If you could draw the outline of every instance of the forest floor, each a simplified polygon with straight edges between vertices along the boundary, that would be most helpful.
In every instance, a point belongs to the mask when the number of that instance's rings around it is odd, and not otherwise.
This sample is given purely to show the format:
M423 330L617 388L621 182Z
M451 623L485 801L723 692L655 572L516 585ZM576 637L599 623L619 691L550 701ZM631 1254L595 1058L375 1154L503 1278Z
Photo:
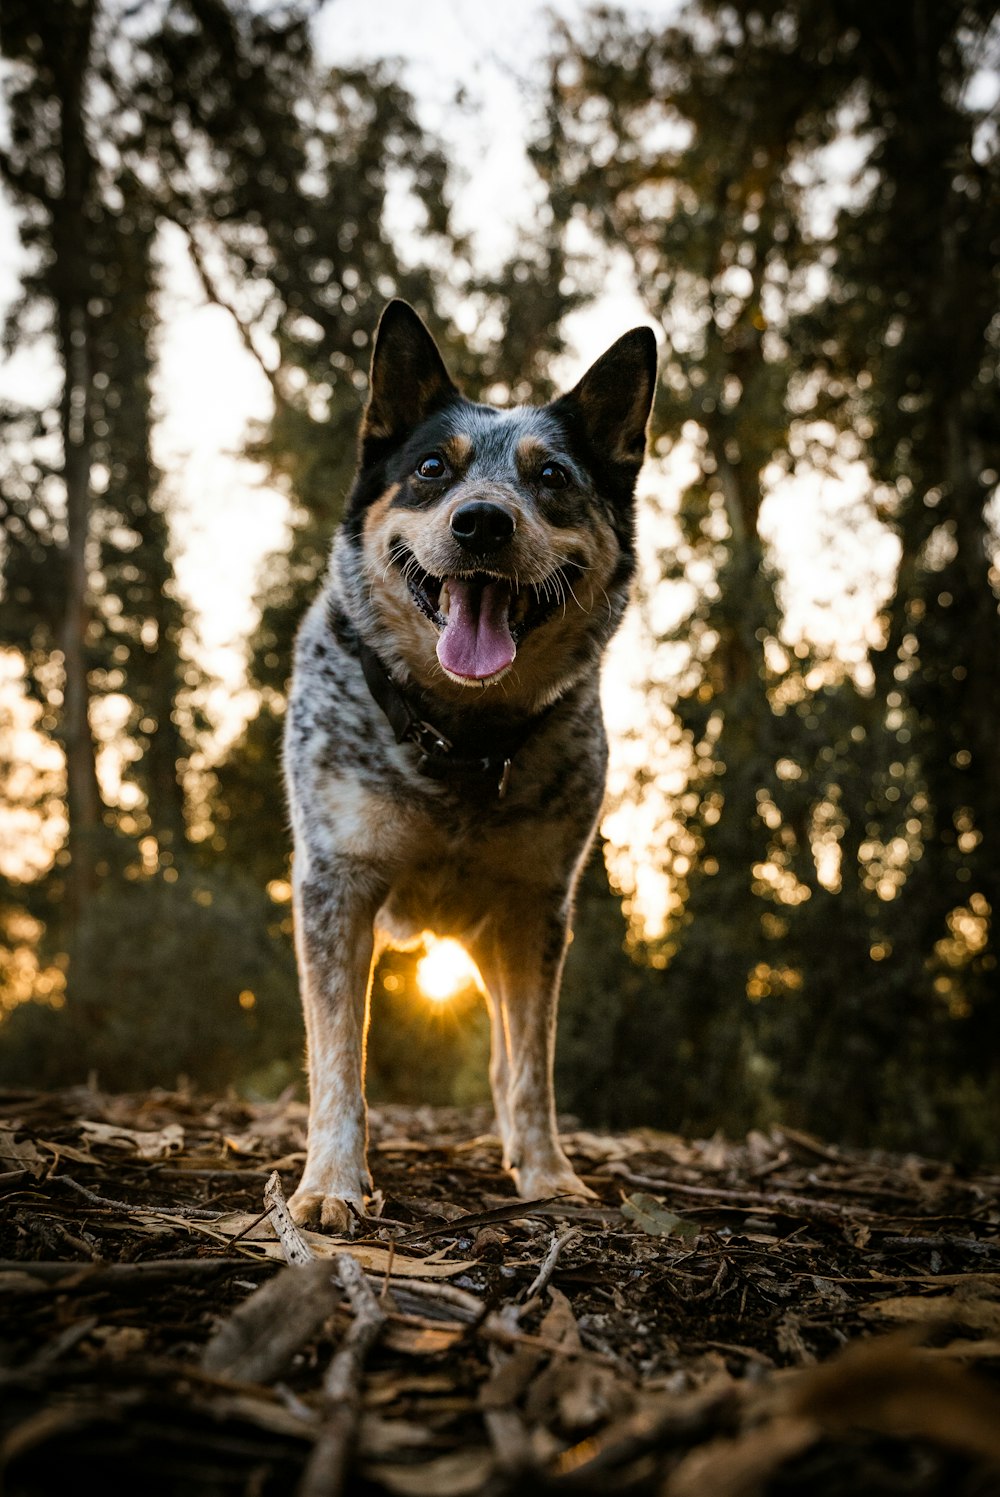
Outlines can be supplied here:
M157 1494L399 1494L404 1497L607 1492L665 1497L934 1493L967 1497L1000 1494L1000 1176L967 1174L924 1159L838 1149L791 1130L698 1142L644 1130L610 1136L568 1127L564 1140L575 1167L601 1199L593 1205L515 1201L485 1113L385 1107L372 1115L372 1161L382 1209L345 1241L293 1229L282 1208L303 1163L305 1109L294 1100L259 1106L174 1092L115 1097L84 1088L59 1094L0 1094L0 1477L6 1497L84 1490Z

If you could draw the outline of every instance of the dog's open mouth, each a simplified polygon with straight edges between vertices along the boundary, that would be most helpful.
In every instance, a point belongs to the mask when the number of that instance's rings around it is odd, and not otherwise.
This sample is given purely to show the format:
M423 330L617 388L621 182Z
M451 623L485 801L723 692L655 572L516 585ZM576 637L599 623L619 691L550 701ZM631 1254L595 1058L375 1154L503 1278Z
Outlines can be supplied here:
M560 574L547 580L543 592L531 585L516 585L512 579L482 570L437 578L426 572L407 549L396 547L394 556L416 605L439 631L436 656L448 675L464 680L486 682L501 675L513 664L519 643L571 594L569 577Z

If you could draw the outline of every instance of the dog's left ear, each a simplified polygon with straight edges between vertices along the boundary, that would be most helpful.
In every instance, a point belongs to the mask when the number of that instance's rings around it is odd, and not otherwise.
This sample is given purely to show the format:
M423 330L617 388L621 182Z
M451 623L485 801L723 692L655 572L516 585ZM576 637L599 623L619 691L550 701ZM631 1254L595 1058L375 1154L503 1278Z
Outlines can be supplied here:
M650 327L637 327L623 335L594 363L571 391L556 402L556 409L581 425L591 446L616 462L639 468L645 455L646 429L656 383L657 355L655 338Z
M431 335L414 309L404 301L396 298L385 307L377 330L371 365L370 394L361 429L362 452L367 456L384 444L391 445L400 442L439 407L458 394Z

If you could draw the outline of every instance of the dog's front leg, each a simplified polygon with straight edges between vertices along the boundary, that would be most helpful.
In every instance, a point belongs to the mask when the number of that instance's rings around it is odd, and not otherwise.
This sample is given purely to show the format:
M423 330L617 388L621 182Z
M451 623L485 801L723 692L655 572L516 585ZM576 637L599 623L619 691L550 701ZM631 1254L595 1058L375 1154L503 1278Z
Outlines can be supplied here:
M491 1068L497 1113L504 1149L504 1163L511 1171L521 1198L532 1199L558 1194L593 1195L574 1172L559 1143L556 1124L553 1073L558 994L568 936L568 920L564 900L536 895L511 904L501 912L476 949L480 970L497 1010L492 1027L494 1048Z
M352 1222L348 1201L360 1209L371 1184L367 1163L367 1119L364 1092L365 1044L374 943L373 920L385 890L374 869L354 859L335 859L320 871L309 871L295 882L296 943L307 1038L310 1095L307 1158L301 1183L288 1204L294 1219L302 1225L319 1225L344 1233Z

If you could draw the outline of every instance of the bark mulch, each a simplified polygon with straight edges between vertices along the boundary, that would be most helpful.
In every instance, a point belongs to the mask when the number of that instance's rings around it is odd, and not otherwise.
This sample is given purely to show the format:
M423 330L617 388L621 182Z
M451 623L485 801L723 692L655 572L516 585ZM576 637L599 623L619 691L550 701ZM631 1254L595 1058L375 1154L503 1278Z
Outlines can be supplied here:
M372 1114L372 1166L382 1194L349 1240L296 1230L283 1209L303 1163L305 1109L287 1098L269 1106L165 1092L118 1097L83 1089L58 1094L0 1093L0 1477L6 1497L79 1489L150 1494L395 1494L412 1497L592 1492L697 1497L914 1493L1000 1495L1000 1178L918 1158L839 1149L787 1128L739 1142L693 1141L648 1130L608 1136L567 1126L566 1149L600 1204L515 1201L484 1113L386 1107Z

